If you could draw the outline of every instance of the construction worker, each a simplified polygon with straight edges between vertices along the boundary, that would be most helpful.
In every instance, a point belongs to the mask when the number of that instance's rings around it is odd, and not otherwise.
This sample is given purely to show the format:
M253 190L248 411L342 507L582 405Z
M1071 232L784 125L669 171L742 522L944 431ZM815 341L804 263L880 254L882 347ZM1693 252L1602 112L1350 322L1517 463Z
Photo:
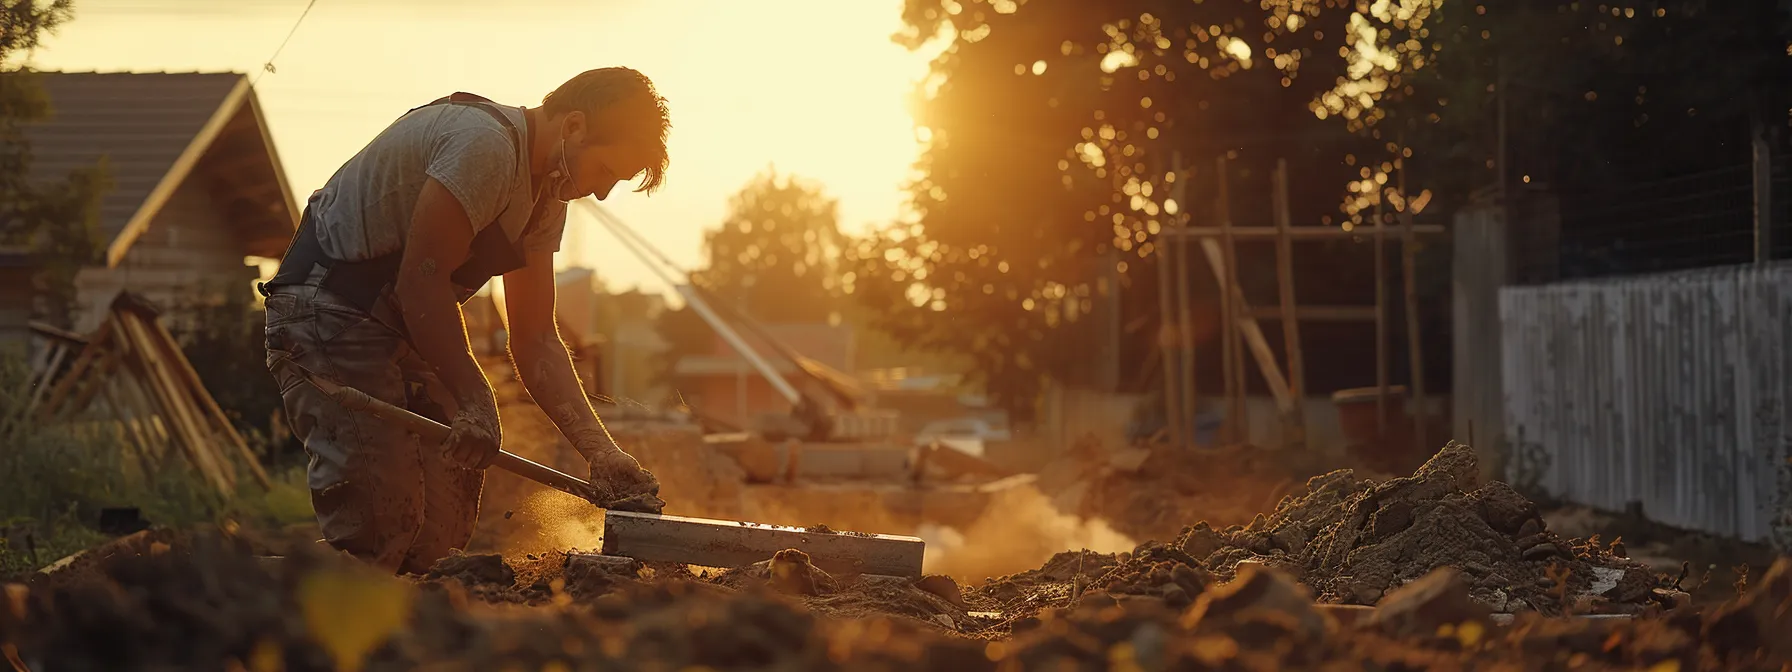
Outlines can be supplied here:
M616 495L658 493L658 481L613 441L589 403L556 325L553 254L560 248L568 202L591 195L603 201L620 181L642 179L637 192L650 192L662 184L667 166L668 110L649 78L631 69L616 67L581 72L546 96L539 107L508 107L462 92L411 110L377 135L308 199L298 230L273 280L258 287L266 300L268 366L278 382L288 419L309 456L308 481L323 537L330 545L388 570L418 573L469 541L476 521L485 469L499 450L502 434L494 390L472 353L460 306L494 276L504 279L510 353L529 394L589 463L593 485ZM290 363L452 427L445 446L425 446L396 426L339 405L285 365Z

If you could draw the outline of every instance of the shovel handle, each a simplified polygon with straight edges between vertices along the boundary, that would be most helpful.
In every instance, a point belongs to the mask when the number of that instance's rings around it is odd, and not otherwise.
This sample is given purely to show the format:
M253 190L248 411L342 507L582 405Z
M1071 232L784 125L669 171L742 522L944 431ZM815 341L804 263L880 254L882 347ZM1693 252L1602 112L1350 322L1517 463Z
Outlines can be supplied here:
M284 362L302 378L349 410L366 412L382 419L399 424L422 439L427 444L440 444L445 442L451 430L448 426L371 396L357 389L324 379L294 362L288 360ZM595 493L591 485L585 480L538 463L501 449L491 462L492 466L540 484L590 501Z

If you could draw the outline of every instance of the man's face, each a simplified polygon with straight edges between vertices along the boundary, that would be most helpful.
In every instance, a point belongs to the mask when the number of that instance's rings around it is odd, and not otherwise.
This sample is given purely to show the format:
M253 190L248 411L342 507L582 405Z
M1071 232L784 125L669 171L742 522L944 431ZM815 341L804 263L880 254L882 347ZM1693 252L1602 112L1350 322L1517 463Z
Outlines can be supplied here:
M568 115L562 124L564 158L570 181L560 183L559 200L572 201L589 195L604 201L619 182L634 179L647 171L657 156L656 141L650 134L639 130L623 112L626 107L620 105L593 117L577 112ZM591 128L593 124L599 125L602 129Z
M636 178L648 169L652 154L641 142L624 140L600 145L567 145L567 161L573 180L564 186L569 193L561 193L565 200L574 200L590 195L600 201L604 201L618 183Z

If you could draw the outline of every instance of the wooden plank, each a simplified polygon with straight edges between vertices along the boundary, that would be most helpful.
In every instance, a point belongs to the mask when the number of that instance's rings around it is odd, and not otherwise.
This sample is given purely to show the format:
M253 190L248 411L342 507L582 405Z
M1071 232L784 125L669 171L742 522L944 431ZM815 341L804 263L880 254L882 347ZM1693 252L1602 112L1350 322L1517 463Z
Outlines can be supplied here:
M1775 244L1773 237L1774 219L1774 207L1772 196L1772 154L1768 136L1768 126L1757 117L1752 123L1751 129L1753 221L1754 243L1754 262L1764 264L1770 262Z
M160 407L161 415L185 453L199 471L226 499L234 497L234 485L210 445L210 437L200 430L197 419L192 416L192 410L174 386L165 364L148 340L147 335L128 310L119 310L112 314L124 336L132 345L143 381Z
M69 413L78 413L89 405L100 390L105 380L116 372L120 360L119 353L115 350L109 348L87 375L87 380L80 390L71 401L65 404L65 411Z
M1377 313L1373 306L1309 306L1296 306L1295 314L1300 322L1373 322ZM1254 319L1263 320L1281 320L1284 312L1280 306L1258 306L1248 311L1247 315Z
M145 319L151 335L159 340L159 345L167 360L172 362L180 378L202 405L198 410L210 418L211 422L221 428L231 445L248 466L253 477L264 490L271 487L270 480L262 465L204 385L190 362L179 349L172 336L159 320Z
M1243 403L1246 385L1239 374L1237 362L1241 354L1235 323L1242 312L1236 299L1240 294L1235 271L1235 249L1229 202L1227 159L1223 154L1216 158L1216 214L1222 242L1219 277L1222 317L1222 362L1226 401L1226 413L1223 433L1225 443L1232 444L1246 441L1243 423Z
M1419 314L1420 307L1416 282L1416 236L1414 232L1413 215L1409 207L1402 207L1399 214L1402 224L1403 234L1402 255L1406 329L1407 333L1413 412L1413 447L1415 455L1425 454L1428 439L1426 435L1426 394ZM1399 188L1404 199L1406 192L1406 170L1402 164L1399 168Z
M96 358L105 353L108 348L113 347L113 328L108 320L91 340L71 367L69 372L57 380L48 400L39 411L39 418L49 419L56 417L61 411L61 405L74 386L83 379L88 368L92 366Z
M827 572L841 574L874 574L905 577L920 577L925 543L918 537L847 532L812 532L799 528L753 523L609 510L605 515L602 554L632 558L645 562L674 562L731 569L770 559L776 552L790 548L805 552L815 566Z
M1249 346L1267 385L1279 408L1285 411L1293 400L1274 353L1269 347L1258 322L1250 316L1251 308L1240 290L1232 297L1242 313L1234 322L1243 339ZM1225 262L1219 241L1204 238L1201 243L1210 267L1214 269L1216 280L1222 279Z
M1179 376L1181 369L1175 344L1176 331L1185 327L1177 323L1173 306L1175 294L1171 265L1174 258L1168 251L1167 245L1170 238L1160 236L1155 245L1155 254L1158 273L1160 321L1157 343L1163 365L1164 405L1166 428L1172 445L1181 446L1185 444L1181 409Z
M1374 231L1375 327L1376 338L1375 351L1377 398L1377 416L1378 440L1386 436L1387 397L1389 392L1386 289L1386 273L1384 255L1386 227L1382 225L1381 207L1378 201L1374 214L1375 220Z
M1327 225L1291 226L1289 235L1296 242L1307 242L1345 240L1358 237L1371 237L1385 232L1389 227L1374 226L1358 227L1348 231L1339 226ZM1274 241L1280 237L1279 226L1233 226L1231 234L1234 240L1255 241ZM1185 230L1170 231L1167 235L1172 237L1218 238L1225 234L1215 227L1190 227ZM1443 236L1446 232L1445 226L1437 225L1416 225L1415 234L1421 237L1432 237Z
M1197 413L1197 388L1195 378L1195 349L1193 335L1193 322L1190 309L1190 284L1188 276L1188 248L1186 239L1174 238L1176 265L1176 286L1177 290L1179 351L1177 372L1180 392L1181 412L1186 428L1186 446L1193 446ZM1173 157L1177 181L1172 189L1179 211L1172 220L1177 230L1187 228L1189 217L1186 194L1192 169L1189 173L1182 172L1180 156L1178 152Z
M1294 401L1287 417L1289 434L1284 440L1291 445L1305 445L1305 430L1302 399L1305 393L1303 354L1299 332L1299 314L1296 299L1295 279L1292 268L1292 239L1289 234L1291 226L1289 209L1286 159L1279 159L1272 178L1273 196L1272 210L1280 236L1277 240L1277 269L1280 306L1285 317L1282 321L1285 353L1288 364L1289 392Z

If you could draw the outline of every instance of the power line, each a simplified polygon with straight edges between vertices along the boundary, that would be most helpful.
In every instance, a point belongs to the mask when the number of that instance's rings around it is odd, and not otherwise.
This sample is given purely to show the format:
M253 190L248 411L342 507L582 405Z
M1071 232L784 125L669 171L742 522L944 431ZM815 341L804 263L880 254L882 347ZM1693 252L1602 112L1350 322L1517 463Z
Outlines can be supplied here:
M251 81L251 86L255 85L263 74L275 71L274 62L290 41L315 4L317 0L309 0L306 6L289 31L287 35Z

